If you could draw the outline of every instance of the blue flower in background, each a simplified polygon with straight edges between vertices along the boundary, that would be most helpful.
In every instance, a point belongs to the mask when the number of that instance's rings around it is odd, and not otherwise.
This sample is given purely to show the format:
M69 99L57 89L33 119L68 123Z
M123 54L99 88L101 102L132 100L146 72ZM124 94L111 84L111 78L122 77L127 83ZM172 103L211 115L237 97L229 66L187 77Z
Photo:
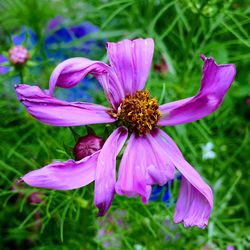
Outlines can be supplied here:
M58 15L57 17L49 21L48 25L45 32L44 45L42 49L47 58L49 63L53 65L72 56L78 56L83 57L87 55L90 56L90 53L95 54L103 48L106 40L85 39L81 41L85 36L99 31L98 27L88 22L84 22L78 25L67 27L63 26L64 19ZM56 95L59 97L68 101L78 101L76 100L93 101L92 98L91 92L99 91L100 88L98 82L93 78L86 78L72 89L58 89ZM11 37L12 43L14 46L18 46L22 45L30 51L34 50L38 45L38 36L29 27L22 27L19 32L15 34ZM0 74L5 74L13 70L13 67L7 55L0 55ZM41 61L44 60L41 54L40 55L36 49L35 55L31 59L33 62L33 70L39 71L42 70L41 65ZM21 78L17 75L11 78L12 84L20 83Z
M7 63L8 61L9 60L2 55L0 55L0 74L4 74L8 73L10 69L8 68L10 67L2 65L2 63Z
M174 186L174 181L180 181L181 179L181 175L178 173L175 178L174 180L168 182L164 185L163 186L155 185L153 186L150 198L150 201L159 201L159 200L166 204L166 207L170 207L170 205L174 203L171 196L171 192Z
M98 82L92 77L87 77L82 81L75 87L69 89L65 89L61 88L57 90L56 95L57 98L66 100L67 101L78 101L80 100L93 101L93 94L90 94L100 90L101 90L101 88Z
M36 44L37 44L37 40L38 40L37 36L33 30L28 27L21 27L20 31L12 36L12 42L15 46L22 45L23 45L29 50L33 49Z
M92 39L81 41L81 37L82 38L89 34L98 32L99 31L98 27L94 25L89 22L83 22L82 24L74 26L67 28L62 25L63 21L62 17L58 16L49 22L48 27L46 34L45 45L45 53L47 57L51 59L55 58L61 61L73 56L82 56L86 55L90 56L90 52L95 52L103 46L104 48L105 40L98 41ZM59 98L65 99L65 97L67 101L76 101L80 100L93 101L91 93L92 92L101 90L99 84L94 78L86 78L75 87L70 89L58 89L56 96ZM69 45L69 49L65 49L65 45ZM78 41L77 45L75 41Z
M55 58L63 60L69 57L76 56L88 55L89 57L90 52L100 48L104 46L105 40L98 41L93 39L89 39L81 42L81 39L88 35L92 33L96 33L99 31L98 27L94 25L89 22L84 22L78 25L70 26L72 27L67 28L63 26L63 19L59 16L49 22L48 27L46 32L45 47L45 54L50 58Z

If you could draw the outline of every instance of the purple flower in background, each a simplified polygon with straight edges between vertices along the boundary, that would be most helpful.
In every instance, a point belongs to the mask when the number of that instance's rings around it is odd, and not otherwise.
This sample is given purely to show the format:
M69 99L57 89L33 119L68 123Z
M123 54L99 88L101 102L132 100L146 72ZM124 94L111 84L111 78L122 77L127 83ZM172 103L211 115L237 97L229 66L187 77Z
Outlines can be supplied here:
M174 218L175 223L184 222L185 227L194 226L204 228L207 224L213 205L213 196L211 188L207 185L197 172L184 158L174 141L159 127L176 125L194 121L203 118L216 110L221 104L226 93L233 82L236 72L234 65L230 64L222 65L217 65L212 58L201 57L204 63L200 90L195 96L158 106L156 98L151 98L148 91L143 90L149 73L154 50L154 42L152 38L146 39L126 40L116 43L107 43L107 51L111 66L99 61L94 61L84 58L73 58L60 63L53 72L50 79L49 90L42 90L38 86L16 85L17 96L31 115L43 123L56 126L75 126L102 123L114 123L119 125L105 142L101 149L79 161L69 160L65 162L55 162L40 169L30 172L21 178L30 186L63 190L79 188L95 181L95 190L94 199L95 205L99 210L98 215L104 215L111 205L115 193L131 197L140 195L143 203L148 203L153 184L163 185L174 179L175 166L182 176L180 191L176 206ZM78 84L88 73L94 75L100 83L109 102L111 107L84 102L66 102L53 97L55 87L70 88ZM117 181L116 178L116 159L129 134L130 136L120 163Z
M27 197L26 197L29 204L34 204L32 205L40 204L42 201L43 203L42 194L43 193L37 192L33 192ZM25 191L25 187L21 185L19 180L17 181L15 181L11 189L12 190L17 194L17 198L21 199L25 198L25 193L21 191ZM34 214L34 218L35 222L34 227L33 227L36 231L40 229L41 225L41 218L40 213L37 209Z
M168 215L163 222L163 224L164 228L168 228L171 233L171 234L165 232L164 235L164 240L169 242L173 242L179 239L181 235L180 234L178 231L178 228L176 224L172 224L174 223L170 220L169 219Z
M97 224L98 228L97 234L95 238L104 248L108 248L112 247L112 249L121 249L121 244L122 236L121 231L128 231L128 225L126 222L127 218L127 214L126 211L122 210L115 210L115 211L108 215L97 220Z

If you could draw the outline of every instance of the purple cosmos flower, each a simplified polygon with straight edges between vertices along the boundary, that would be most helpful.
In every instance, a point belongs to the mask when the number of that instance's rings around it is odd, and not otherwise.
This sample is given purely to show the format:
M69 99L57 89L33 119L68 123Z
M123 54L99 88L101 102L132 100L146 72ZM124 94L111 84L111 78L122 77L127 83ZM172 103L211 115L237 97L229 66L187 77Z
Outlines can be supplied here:
M146 39L126 40L116 43L107 43L107 51L111 66L99 61L94 61L84 58L72 58L61 63L56 67L51 76L49 86L49 91L41 89L37 86L21 85L16 86L17 97L23 104L31 115L43 123L56 126L75 126L99 123L114 123L119 125L105 142L101 149L78 161L55 162L37 170L30 172L21 178L30 186L63 190L79 188L95 181L94 203L99 210L98 215L104 215L110 206L115 193L131 197L140 195L143 203L148 202L151 191L151 186L155 184L163 185L167 182L173 180L176 167L182 175L180 191L175 210L174 221L178 223L183 221L186 227L195 225L201 228L206 227L213 205L213 196L211 188L207 185L197 172L184 158L174 141L159 127L176 125L194 121L203 118L216 110L220 105L235 76L236 72L233 64L217 65L212 58L201 57L204 63L200 90L195 96L159 106L156 99L150 97L148 91L143 90L150 68L154 50L154 42L152 38ZM53 95L56 86L64 88L72 88L88 74L94 75L100 83L109 102L111 107L105 107L100 105L83 102L68 102L56 99ZM129 134L131 134L121 160L117 180L116 177L116 157L121 150Z

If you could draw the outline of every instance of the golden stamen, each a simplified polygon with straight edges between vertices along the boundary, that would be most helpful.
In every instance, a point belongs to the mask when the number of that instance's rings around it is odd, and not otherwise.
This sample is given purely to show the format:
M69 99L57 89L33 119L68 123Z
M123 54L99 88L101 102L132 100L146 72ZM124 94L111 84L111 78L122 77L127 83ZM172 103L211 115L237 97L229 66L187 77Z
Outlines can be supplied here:
M107 111L112 117L117 118L123 122L123 124L127 126L131 132L135 132L139 135L143 135L151 131L157 124L160 118L160 114L158 102L155 98L150 98L149 91L145 90L146 91L136 91L133 96L128 96L124 99L119 107L117 112L111 111Z

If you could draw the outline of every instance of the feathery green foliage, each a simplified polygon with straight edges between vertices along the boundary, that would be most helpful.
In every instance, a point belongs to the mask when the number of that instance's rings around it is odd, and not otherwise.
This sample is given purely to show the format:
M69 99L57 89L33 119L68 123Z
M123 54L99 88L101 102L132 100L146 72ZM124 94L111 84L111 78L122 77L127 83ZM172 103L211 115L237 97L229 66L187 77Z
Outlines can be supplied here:
M14 181L29 171L50 163L54 159L65 160L71 158L69 148L74 146L75 140L70 129L47 126L38 122L30 116L16 99L11 81L11 73L0 76L0 165L1 185L0 196L1 201L0 224L0 249L31 249L35 250L66 249L105 249L105 241L113 242L115 237L117 245L111 245L106 249L145 249L149 250L170 249L226 249L226 245L233 245L238 250L250 249L249 171L250 135L249 127L250 107L246 103L246 99L250 92L250 76L249 72L250 50L249 23L250 7L248 1L204 0L139 0L87 1L65 0L43 1L29 0L1 0L0 5L0 51L7 51L10 46L10 36L24 25L31 27L38 35L39 42L36 49L41 51L44 41L44 32L48 20L58 15L65 18L67 24L78 24L84 21L91 22L99 27L101 31L65 45L64 49L69 50L72 45L91 38L101 40L117 41L125 38L152 37L155 41L155 51L153 63L159 63L162 56L167 59L168 73L160 74L152 70L147 86L153 96L157 96L162 103L194 95L199 87L202 63L198 56L202 53L215 58L218 63L235 63L237 70L236 79L219 110L208 117L193 123L165 128L168 133L176 142L189 162L197 169L213 189L215 198L213 212L207 228L203 230L196 228L185 229L182 225L173 226L174 203L168 208L160 201L151 202L147 205L142 204L138 198L131 199L117 195L108 214L113 217L113 222L107 222L109 233L103 238L97 237L103 224L102 219L96 218L97 209L93 206L93 184L78 190L65 191L42 190L22 185L23 189L13 189ZM45 57L41 75L37 75L31 70L24 75L24 82L28 84L37 84L47 88L50 74L56 65L47 64ZM213 142L216 159L202 160L201 145ZM27 200L34 191L41 193L42 203L32 204ZM124 228L116 225L114 220L118 220L117 210L125 211L123 218ZM106 130L100 125L92 126L99 135L103 134ZM177 182L172 191L173 201L177 198L179 187ZM107 61L106 51L103 46L101 56L95 59ZM95 94L95 102L104 102L103 94ZM85 128L73 128L82 135L86 132ZM35 217L40 213L39 226Z

